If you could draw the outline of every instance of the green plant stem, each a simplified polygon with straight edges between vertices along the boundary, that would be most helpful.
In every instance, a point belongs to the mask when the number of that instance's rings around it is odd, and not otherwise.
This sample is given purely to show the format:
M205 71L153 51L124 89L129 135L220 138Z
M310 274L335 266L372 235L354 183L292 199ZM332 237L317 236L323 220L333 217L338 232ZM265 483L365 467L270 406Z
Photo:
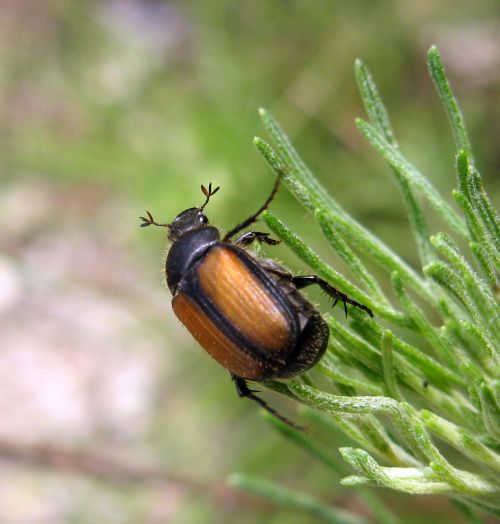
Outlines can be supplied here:
M366 520L352 513L330 507L321 502L316 498L304 493L284 488L273 483L246 475L234 474L229 477L228 482L231 486L247 491L267 499L289 511L293 510L307 513L319 519L320 521L332 524L369 524Z
M471 147L462 113L448 81L440 55L436 47L432 46L428 52L428 66L432 80L433 79L449 120L455 141L457 150L463 150L469 155L471 155Z

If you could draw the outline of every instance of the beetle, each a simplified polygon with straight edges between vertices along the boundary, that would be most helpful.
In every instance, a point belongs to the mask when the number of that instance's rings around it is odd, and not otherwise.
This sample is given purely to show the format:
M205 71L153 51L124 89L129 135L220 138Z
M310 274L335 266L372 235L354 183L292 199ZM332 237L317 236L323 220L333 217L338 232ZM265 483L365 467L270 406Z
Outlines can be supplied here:
M271 192L263 205L251 216L237 225L221 238L220 230L210 224L204 210L210 199L220 188L200 186L206 201L199 207L188 208L177 215L171 223L158 224L148 210L147 217L140 217L143 227L152 225L168 228L168 238L172 243L167 255L165 266L167 284L172 294L172 305L174 313L203 348L221 365L229 371L239 397L249 398L286 423L296 426L259 398L246 382L289 378L308 370L320 360L326 350L330 333L327 324L318 311L299 290L316 283L335 303L342 301L347 317L347 304L361 309L373 317L372 311L366 306L352 299L316 275L295 276L274 260L259 257L245 249L254 242L271 245L280 243L264 232L250 231L235 236L256 222L272 201L278 189L281 177L278 176Z

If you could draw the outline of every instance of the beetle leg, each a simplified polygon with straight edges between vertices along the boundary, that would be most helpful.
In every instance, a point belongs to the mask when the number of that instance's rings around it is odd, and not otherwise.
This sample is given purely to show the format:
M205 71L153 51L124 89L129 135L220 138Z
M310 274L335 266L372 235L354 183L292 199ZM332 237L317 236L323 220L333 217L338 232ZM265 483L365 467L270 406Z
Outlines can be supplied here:
M247 246L256 240L260 243L264 243L270 245L276 245L280 243L280 241L275 239L269 238L269 233L259 232L246 232L236 239L233 244L243 246Z
M225 235L222 242L229 242L231 237L240 231L246 228L251 224L256 222L260 214L265 211L274 197L278 189L282 174L281 173L277 176L276 181L270 194L264 204L260 207L258 211L242 222L236 226Z
M315 284L319 285L322 290L334 300L334 305L339 301L343 302L346 316L347 318L347 304L354 306L367 312L370 317L374 317L370 308L350 298L346 295L326 282L326 281L315 275L310 275L308 276L297 276L292 279L294 285L299 289Z
M292 427L301 431L305 431L305 428L296 424L285 417L271 407L263 400L255 394L255 391L249 388L246 380L233 374L231 374L232 379L235 383L237 393L240 398L247 398L253 400L272 415L288 425Z

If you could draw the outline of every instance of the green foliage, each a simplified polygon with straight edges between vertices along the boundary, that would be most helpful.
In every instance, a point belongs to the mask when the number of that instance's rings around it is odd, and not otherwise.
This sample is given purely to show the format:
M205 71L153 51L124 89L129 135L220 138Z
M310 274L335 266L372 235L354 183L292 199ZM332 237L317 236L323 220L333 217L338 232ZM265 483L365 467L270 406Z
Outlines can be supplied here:
M367 524L367 521L348 512L326 506L312 496L287 489L261 479L254 478L235 474L229 478L229 483L233 486L266 498L275 503L292 510L296 510L305 511L327 523L336 524Z
M500 317L495 292L500 264L500 222L484 190L473 157L463 118L446 76L438 51L431 47L427 64L449 118L456 146L457 189L454 194L462 213L457 212L439 193L428 179L405 158L395 138L387 112L368 69L358 60L355 66L356 77L369 121L357 120L358 129L389 163L407 208L409 222L422 263L420 272L410 267L394 252L347 213L318 182L268 111L261 110L262 120L276 147L256 137L255 146L301 204L312 213L325 237L357 281L356 285L325 262L300 238L269 211L264 217L270 229L302 259L312 270L356 300L368 305L376 315L370 319L365 313L350 307L348 323L327 317L332 333L328 352L315 370L321 375L321 387L310 379L288 381L286 393L308 407L305 413L327 430L335 426L347 435L354 445L338 450L355 472L340 481L345 486L375 485L411 494L447 494L469 521L478 521L472 507L500 515L500 361L499 351ZM345 518L317 500L238 475L236 484L280 503L307 511L327 522L345 522ZM280 421L272 421L279 431L331 470L335 469L332 449L323 449L314 439L284 426ZM451 231L430 235L422 201L428 201ZM387 273L386 282L377 281L363 260L368 260ZM387 523L387 510L383 508L384 517L373 509L376 520ZM274 383L270 387L283 392L283 384ZM447 442L455 451L442 447Z

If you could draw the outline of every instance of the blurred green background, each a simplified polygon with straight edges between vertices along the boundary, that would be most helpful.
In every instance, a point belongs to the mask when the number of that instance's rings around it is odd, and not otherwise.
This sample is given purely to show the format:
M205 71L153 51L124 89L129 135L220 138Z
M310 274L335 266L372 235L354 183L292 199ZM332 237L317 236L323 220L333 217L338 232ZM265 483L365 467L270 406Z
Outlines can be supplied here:
M207 212L217 226L228 229L259 206L272 185L271 173L252 145L253 136L263 134L256 109L266 107L279 120L318 178L348 211L413 264L418 263L398 193L387 166L357 133L353 119L364 114L354 80L353 61L361 57L375 76L406 155L448 196L454 184L452 135L424 64L429 45L437 44L464 111L480 171L493 201L499 202L500 22L498 0L307 2L291 1L213 2L142 0L65 1L3 0L0 21L0 219L0 385L0 523L104 522L108 523L258 523L313 522L226 487L225 477L236 470L256 474L317 495L334 504L367 514L353 494L301 452L285 444L259 416L255 405L238 400L227 374L208 359L173 317L162 271L166 241L161 230L140 230L138 218L148 208L158 220L170 221L179 211L202 203L200 184L211 182L222 187ZM437 497L412 499L386 494L394 509L409 522L448 522L453 508ZM311 218L283 189L272 208L329 261L337 263L322 241ZM303 267L280 246L273 253L296 271ZM332 450L347 442L340 434ZM279 398L271 401L287 410Z

